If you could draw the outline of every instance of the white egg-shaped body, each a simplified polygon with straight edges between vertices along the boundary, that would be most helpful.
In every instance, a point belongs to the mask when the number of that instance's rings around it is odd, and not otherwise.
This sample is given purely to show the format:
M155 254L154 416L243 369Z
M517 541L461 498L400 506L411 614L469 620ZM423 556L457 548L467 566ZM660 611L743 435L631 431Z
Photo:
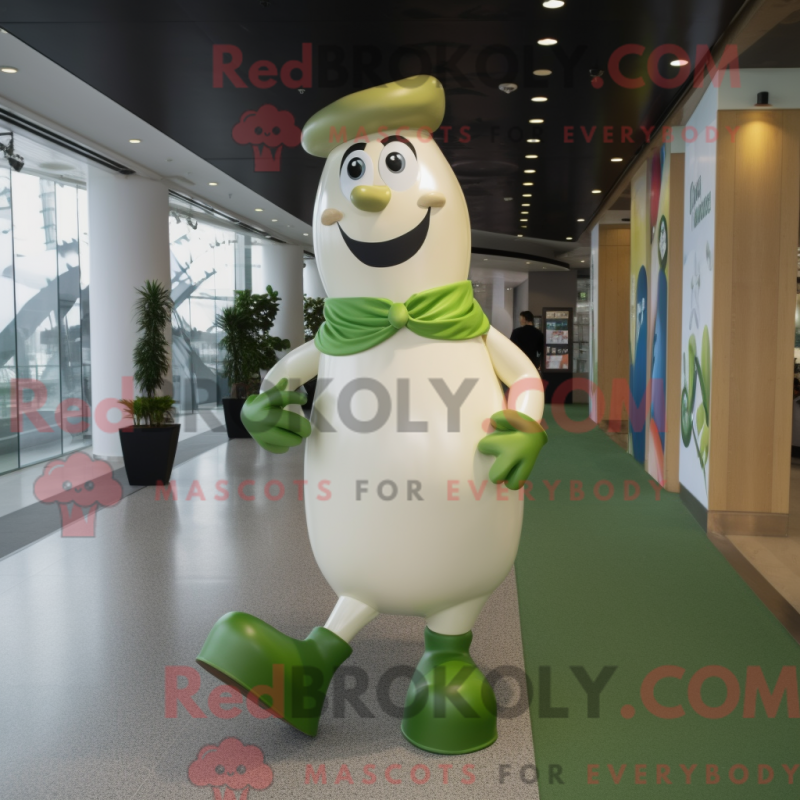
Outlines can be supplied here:
M521 493L491 483L487 475L494 458L477 453L477 443L489 431L488 418L504 406L502 392L482 336L463 341L425 340L404 328L377 347L349 356L321 356L318 387L312 418L314 433L307 441L305 459L305 505L311 545L321 571L337 594L355 598L379 612L427 617L466 603L465 622L468 628L487 596L501 583L515 561L524 505ZM452 411L439 394L457 395L469 390L458 411Z

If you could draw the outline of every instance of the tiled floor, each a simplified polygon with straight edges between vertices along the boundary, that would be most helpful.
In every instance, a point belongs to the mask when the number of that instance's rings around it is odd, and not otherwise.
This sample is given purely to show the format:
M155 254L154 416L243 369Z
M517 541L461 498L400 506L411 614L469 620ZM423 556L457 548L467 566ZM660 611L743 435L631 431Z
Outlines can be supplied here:
M249 440L232 440L178 465L173 471L178 500L157 499L155 489L143 488L97 514L95 538L64 538L55 532L0 561L0 754L8 768L0 786L0 797L198 800L215 796L211 786L193 783L187 770L202 748L232 737L259 748L274 774L274 785L263 795L284 798L352 794L405 797L412 793L432 797L537 798L536 786L518 780L499 783L498 764L512 765L515 773L534 761L529 712L499 720L500 739L491 748L468 756L438 756L415 749L401 737L398 720L379 701L378 681L394 666L415 665L422 653L422 619L380 616L355 638L345 692L359 673L368 681L362 700L370 717L359 716L351 704L331 702L324 713L319 735L311 740L276 719L256 719L242 707L210 706L219 683L193 663L213 621L228 610L245 610L300 638L325 620L336 599L312 558L301 504L291 490L279 501L269 501L261 490L253 500L243 500L236 489L246 479L259 485L278 478L288 487L303 474L303 454L299 448L282 456L267 454ZM513 571L491 598L476 625L473 655L485 672L502 665L524 670L516 587ZM167 699L188 680L197 681L195 716ZM515 706L517 683L502 680L496 689L500 705ZM405 681L393 681L388 698L402 708ZM325 763L328 782L308 787L307 766L317 774ZM344 763L355 784L336 785ZM412 783L411 770L419 781L430 771L427 790ZM362 784L367 768L376 776L375 784ZM441 765L451 764L446 783ZM217 486L227 479L227 497Z

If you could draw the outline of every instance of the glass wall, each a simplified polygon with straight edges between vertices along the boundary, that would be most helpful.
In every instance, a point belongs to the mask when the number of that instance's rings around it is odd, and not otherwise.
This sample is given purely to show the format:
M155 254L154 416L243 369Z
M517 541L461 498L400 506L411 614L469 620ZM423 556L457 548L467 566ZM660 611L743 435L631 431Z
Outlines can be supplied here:
M254 278L254 252L256 273L260 274L257 241L248 235L195 218L184 209L172 211L170 218L172 296L174 303L173 326L173 392L179 413L189 413L205 408L216 408L229 393L227 381L220 375L220 363L224 355L219 346L221 335L215 323L216 317L224 308L232 304L235 290L249 288L256 292L265 291L258 278Z
M90 441L89 400L83 366L88 360L88 337L84 346L84 324L88 330L88 274L83 274L82 257L86 248L86 213L85 190L24 172L13 172L6 165L0 166L0 473L85 447Z

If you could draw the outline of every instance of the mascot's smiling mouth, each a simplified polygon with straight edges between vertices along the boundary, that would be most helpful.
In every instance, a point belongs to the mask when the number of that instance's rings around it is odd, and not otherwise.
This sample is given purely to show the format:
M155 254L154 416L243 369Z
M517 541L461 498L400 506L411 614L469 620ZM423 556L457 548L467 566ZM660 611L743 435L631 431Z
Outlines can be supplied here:
M426 238L429 228L431 210L429 207L421 222L413 229L393 239L380 242L365 242L352 239L345 233L340 224L337 224L344 240L353 255L364 264L371 267L379 268L396 266L412 258L420 249Z

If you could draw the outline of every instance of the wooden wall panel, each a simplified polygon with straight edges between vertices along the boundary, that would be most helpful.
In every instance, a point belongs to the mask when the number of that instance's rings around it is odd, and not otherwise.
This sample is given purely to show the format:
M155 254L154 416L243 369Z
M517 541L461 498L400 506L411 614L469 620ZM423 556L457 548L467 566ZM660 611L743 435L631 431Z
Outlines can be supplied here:
M715 281L712 357L711 439L709 485L709 511L745 514L788 514L796 258L800 212L800 110L748 111L720 111L718 130L737 130L734 142L728 134L720 136L718 146L716 200Z
M628 225L601 225L599 233L598 266L598 320L597 342L598 346L598 388L603 397L603 414L599 422L604 423L609 420L614 379L621 379L627 382L629 376L630 260L630 230ZM627 414L624 406L620 413L616 413L617 421L627 421Z

